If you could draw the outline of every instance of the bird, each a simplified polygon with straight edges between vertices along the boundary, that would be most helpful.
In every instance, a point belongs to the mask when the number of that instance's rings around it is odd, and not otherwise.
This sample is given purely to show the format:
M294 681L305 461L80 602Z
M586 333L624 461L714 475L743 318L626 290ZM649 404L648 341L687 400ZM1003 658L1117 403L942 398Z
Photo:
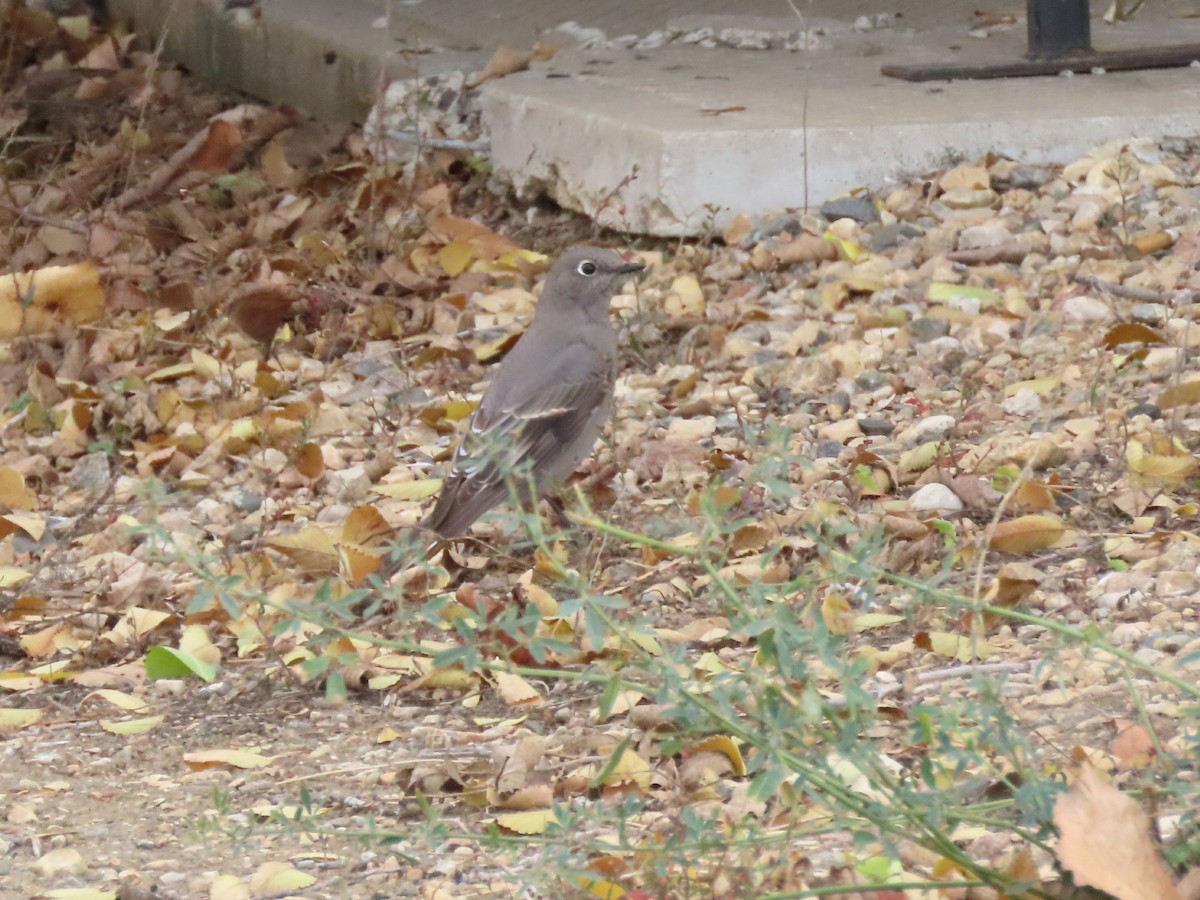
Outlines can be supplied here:
M611 297L624 280L645 268L642 263L627 261L615 250L579 244L564 251L549 271L532 322L501 364L468 422L433 509L420 525L443 541L463 535L477 519L510 496L510 486L521 492L521 499L535 501L589 456L611 405L616 372L617 340L608 312Z

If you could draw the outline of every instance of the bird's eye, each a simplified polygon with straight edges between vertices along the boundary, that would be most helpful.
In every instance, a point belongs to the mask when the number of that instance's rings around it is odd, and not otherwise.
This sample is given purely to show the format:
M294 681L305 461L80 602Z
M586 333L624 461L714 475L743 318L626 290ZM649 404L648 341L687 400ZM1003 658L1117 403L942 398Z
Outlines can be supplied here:
M598 269L595 263L589 260L585 260L579 264L577 270L579 274L589 277L595 275Z

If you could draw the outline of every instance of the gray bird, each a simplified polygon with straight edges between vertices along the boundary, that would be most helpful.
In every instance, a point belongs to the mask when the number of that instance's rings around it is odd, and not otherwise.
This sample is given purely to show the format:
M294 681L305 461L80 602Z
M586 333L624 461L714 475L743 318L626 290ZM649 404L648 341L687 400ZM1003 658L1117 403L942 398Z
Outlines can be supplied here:
M620 281L645 266L625 261L613 250L579 245L564 252L549 271L532 323L503 361L469 421L434 509L421 525L445 539L464 533L479 517L509 496L509 481L532 502L589 456L610 406L615 377L616 336L608 315L609 302Z

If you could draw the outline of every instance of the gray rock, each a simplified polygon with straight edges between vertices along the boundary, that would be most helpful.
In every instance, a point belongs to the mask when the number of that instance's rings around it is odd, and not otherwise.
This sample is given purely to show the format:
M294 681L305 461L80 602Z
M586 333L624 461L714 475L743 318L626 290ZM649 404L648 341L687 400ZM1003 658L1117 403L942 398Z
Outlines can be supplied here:
M1139 415L1145 415L1156 420L1162 418L1162 409L1156 404L1145 402L1133 406L1126 410L1126 415L1129 419Z
M916 346L916 354L921 360L930 361L939 366L952 365L960 365L966 356L960 341L947 335Z
M912 494L908 501L909 508L914 512L925 513L941 513L961 511L964 507L963 501L948 487L939 483L931 483L922 486Z
M924 235L924 230L908 222L897 222L883 225L873 232L869 240L868 249L874 252L881 252L898 246L909 240Z
M1130 314L1134 321L1144 324L1161 326L1167 318L1167 308L1165 304L1157 303L1143 303L1133 307Z
M932 440L941 440L947 437L955 426L956 422L954 416L942 414L926 417L916 422L904 431L899 437L904 443L917 444Z
M1025 417L1034 415L1041 410L1041 400L1036 392L1028 388L1022 388L1003 401L1002 408L1007 414Z
M950 330L950 324L948 320L938 318L922 317L913 320L909 325L910 333L914 342L919 343L926 343L947 336Z
M246 513L252 513L257 511L261 508L264 499L262 495L252 491L239 488L231 492L228 499L239 512Z
M849 218L863 225L880 221L879 211L869 199L859 196L837 198L826 202L820 208L821 215L831 222L843 218Z
M895 428L895 424L885 420L869 417L858 418L859 426L865 435L876 436L891 434Z
M86 489L97 489L107 485L111 479L110 459L107 453L99 451L81 456L76 462L70 473L69 480L73 487Z
M855 379L855 382L858 387L867 392L872 392L889 384L888 378L883 374L875 370L868 370L860 373Z
M1012 240L1012 235L1008 229L998 222L993 222L964 228L960 233L958 239L958 249L975 249L1002 246Z
M1032 165L1020 164L1013 169L1007 179L1007 186L1014 189L1037 190L1055 178L1054 170L1048 167Z
M789 213L775 216L759 224L740 244L742 249L750 249L763 240L774 236L786 231L792 234L799 234L803 229L799 218L796 214Z
M327 473L327 493L334 499L352 503L357 502L365 498L372 485L363 465L358 464L339 471L332 471Z
M1101 299L1087 295L1078 295L1067 298L1063 303L1062 309L1067 318L1073 321L1081 323L1097 323L1109 321L1113 315L1110 306Z
M843 448L842 442L830 439L818 441L814 448L814 459L832 458L836 459L840 454Z

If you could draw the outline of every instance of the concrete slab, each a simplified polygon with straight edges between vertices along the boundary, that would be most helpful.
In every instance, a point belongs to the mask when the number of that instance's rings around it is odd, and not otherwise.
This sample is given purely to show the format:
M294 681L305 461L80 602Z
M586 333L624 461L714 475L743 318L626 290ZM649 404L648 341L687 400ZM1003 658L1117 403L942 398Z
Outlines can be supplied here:
M813 205L858 186L881 186L891 179L993 151L1031 162L1066 162L1107 141L1200 133L1200 68L1083 76L924 84L895 81L879 74L883 62L1018 58L1025 46L1019 30L975 41L959 29L922 32L840 33L822 39L814 50L792 52L668 47L647 53L630 50L570 51L535 69L488 85L484 98L484 120L490 128L493 163L522 182L539 182L561 202L613 227L662 235L695 234L740 212L755 216L772 209ZM1125 28L1105 49L1166 42L1167 36L1154 27ZM1180 19L1169 40L1200 42L1200 22Z
M330 118L363 120L383 79L407 79L456 70L477 71L498 43L529 47L566 19L632 42L674 25L675 43L640 49L608 45L563 50L549 62L484 86L482 115L494 165L529 190L546 190L560 202L617 228L663 235L696 234L741 212L755 216L773 209L814 205L857 186L884 186L890 179L994 151L1032 162L1064 162L1107 140L1200 134L1200 68L1002 81L910 84L883 77L879 67L886 62L1006 60L1024 52L1024 26L971 38L972 8L956 0L742 0L736 22L727 17L728 0L487 0L264 0L255 9L228 9L224 0L108 0L113 13L148 31L168 26L167 53L211 79ZM1200 41L1200 20L1189 17L1195 0L1163 0L1116 29L1094 23L1092 40L1099 50ZM679 33L709 24L718 30L736 24L787 33L766 51L679 44ZM855 32L854 17L888 12L894 27Z

